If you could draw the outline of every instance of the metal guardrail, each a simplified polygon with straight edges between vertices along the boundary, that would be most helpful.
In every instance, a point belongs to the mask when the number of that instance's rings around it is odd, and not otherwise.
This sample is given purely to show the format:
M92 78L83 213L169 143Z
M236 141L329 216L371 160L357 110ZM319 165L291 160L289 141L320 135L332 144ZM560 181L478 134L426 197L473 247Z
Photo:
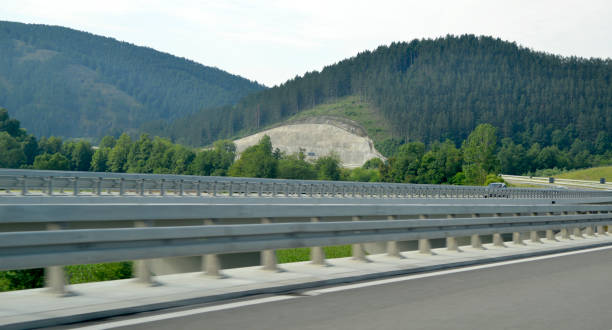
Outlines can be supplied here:
M80 172L0 169L0 190L4 190L4 194L32 195L30 194L89 196L93 195L146 196L154 195L159 196L198 196L213 197L221 195L235 197L243 196L252 197L340 197L363 198L467 198L471 199L488 198L533 199L564 199L610 197L611 192L578 190L519 188L493 189L488 187L437 185L324 181L245 178L173 175L137 174Z
M352 221L319 223L294 223L243 225L184 226L178 227L71 230L0 233L0 270L16 269L87 263L93 263L155 258L257 251L301 247L323 246L388 241L399 241L477 235L486 235L530 231L559 230L577 227L602 226L612 224L612 212L602 214L592 214L488 217L455 219Z

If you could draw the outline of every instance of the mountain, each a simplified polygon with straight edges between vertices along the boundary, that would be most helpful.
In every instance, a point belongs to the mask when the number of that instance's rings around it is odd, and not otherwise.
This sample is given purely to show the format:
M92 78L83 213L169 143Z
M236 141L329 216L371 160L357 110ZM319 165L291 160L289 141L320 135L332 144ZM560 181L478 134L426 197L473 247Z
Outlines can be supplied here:
M208 67L183 58L109 38L61 27L0 21L0 107L8 108L12 116L21 121L24 128L38 136L50 136L98 138L102 136L136 129L144 122L155 120L171 120L195 113L202 108L217 107L234 103L250 93L264 89L262 85L212 67Z
M463 35L395 43L362 53L326 67L321 72L309 72L279 86L248 95L235 105L203 110L168 124L147 126L150 132L167 136L178 142L194 145L204 145L221 138L243 135L299 115L321 105L331 109L338 108L337 104L349 103L372 110L380 125L394 140L432 142L447 139L460 142L480 123L489 123L497 127L500 137L508 137L521 144L556 145L565 150L578 139L582 141L609 140L612 129L612 60L565 57L535 51L496 38L470 35ZM350 119L350 111L338 110Z

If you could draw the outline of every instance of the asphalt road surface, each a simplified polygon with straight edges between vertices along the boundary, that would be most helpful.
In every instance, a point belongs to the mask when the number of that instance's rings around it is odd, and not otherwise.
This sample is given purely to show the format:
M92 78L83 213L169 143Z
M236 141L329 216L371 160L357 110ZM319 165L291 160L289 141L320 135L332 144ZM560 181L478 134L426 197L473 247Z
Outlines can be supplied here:
M79 326L119 327L125 329L345 329L560 329L612 329L612 248L592 252L478 268L468 271L444 273L435 277L426 274L391 278L381 281L365 282L354 287L340 286L275 296L258 296L247 299L208 304L112 319Z

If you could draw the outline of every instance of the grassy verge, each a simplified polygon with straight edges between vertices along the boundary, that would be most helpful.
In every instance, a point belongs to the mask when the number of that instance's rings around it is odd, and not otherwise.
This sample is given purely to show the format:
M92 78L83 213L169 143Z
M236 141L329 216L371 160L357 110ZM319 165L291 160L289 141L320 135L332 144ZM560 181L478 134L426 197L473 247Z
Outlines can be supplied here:
M293 262L306 261L310 260L310 248L296 248L294 249L284 249L276 251L278 263L288 263ZM342 245L340 246L332 246L323 248L326 258L336 258L347 257L351 256L351 245Z
M554 175L555 178L568 179L582 180L586 180L599 181L600 178L606 178L607 181L612 181L612 166L605 166L601 167L596 167L585 169L572 171L556 175Z
M132 278L132 262L118 262L116 263L92 264L66 266L65 269L70 284L73 284ZM0 292L25 289L39 288L44 286L44 269L26 269L28 270L4 271L0 272Z

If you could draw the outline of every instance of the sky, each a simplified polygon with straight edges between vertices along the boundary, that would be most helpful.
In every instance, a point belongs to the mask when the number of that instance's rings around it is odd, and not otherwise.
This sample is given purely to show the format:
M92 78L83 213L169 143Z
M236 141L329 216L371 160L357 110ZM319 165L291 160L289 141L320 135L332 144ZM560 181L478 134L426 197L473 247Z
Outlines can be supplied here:
M271 87L309 71L318 70L363 51L393 42L469 33L497 37L540 51L567 56L610 58L612 54L612 0L554 0L466 0L440 1L432 0L376 1L262 0L195 1L187 0L107 0L103 1L65 0L2 0L0 7L0 20L63 26L113 38L141 46L145 46L227 71Z

